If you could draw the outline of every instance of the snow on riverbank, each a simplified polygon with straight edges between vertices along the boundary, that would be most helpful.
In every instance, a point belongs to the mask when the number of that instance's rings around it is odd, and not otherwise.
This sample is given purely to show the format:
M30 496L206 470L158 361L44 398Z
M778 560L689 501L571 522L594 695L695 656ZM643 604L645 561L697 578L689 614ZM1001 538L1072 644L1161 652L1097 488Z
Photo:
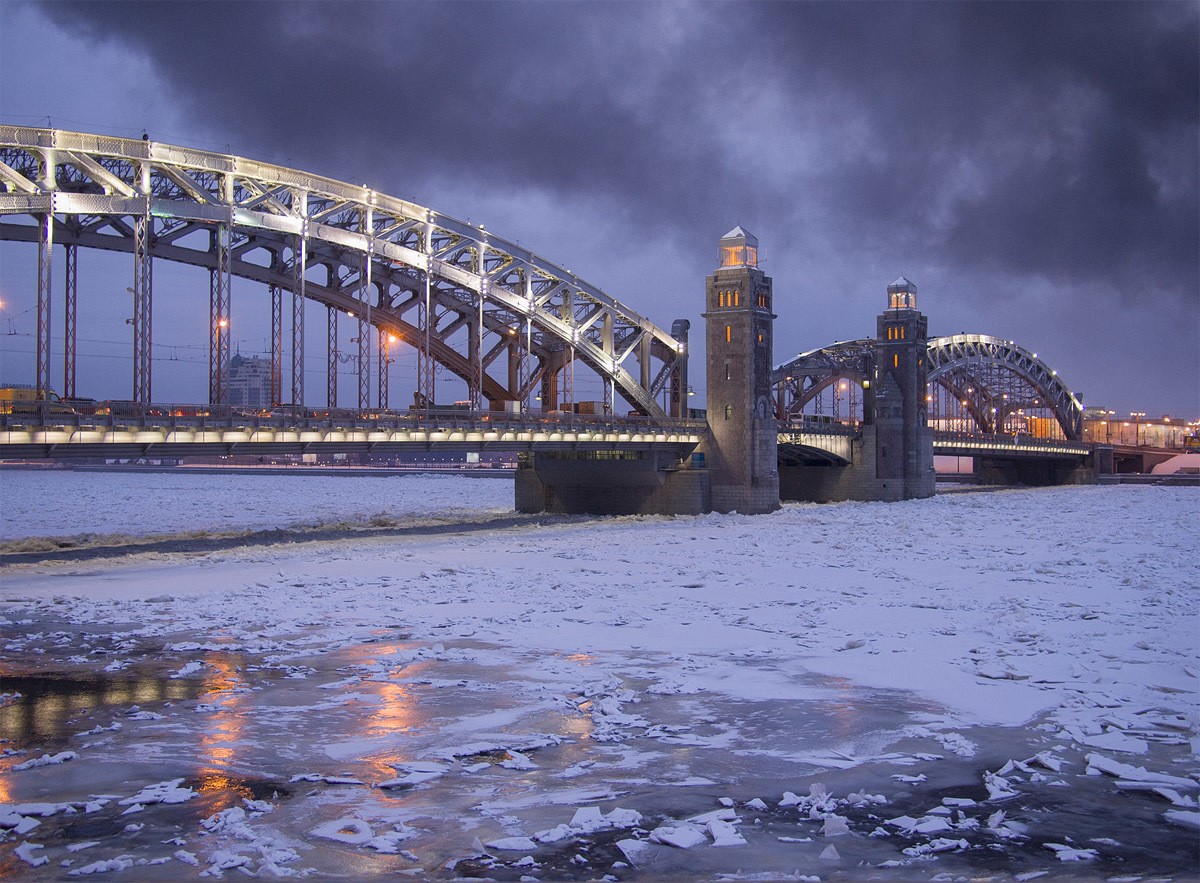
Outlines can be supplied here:
M133 535L263 529L323 524L383 515L389 518L507 511L512 509L512 485L507 476L491 480L470 480L461 476L428 474L365 476L337 476L306 474L299 468L296 474L190 472L186 469L158 472L84 471L39 469L0 469L0 541L31 537L69 537L87 533Z

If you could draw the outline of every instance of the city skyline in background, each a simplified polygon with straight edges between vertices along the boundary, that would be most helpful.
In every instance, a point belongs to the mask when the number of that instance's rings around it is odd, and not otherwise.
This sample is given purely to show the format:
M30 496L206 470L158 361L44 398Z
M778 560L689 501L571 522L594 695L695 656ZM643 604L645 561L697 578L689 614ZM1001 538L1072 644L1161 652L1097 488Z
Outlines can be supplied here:
M776 364L798 352L870 334L888 282L902 273L917 283L932 337L968 331L1010 339L1041 354L1091 406L1193 418L1200 412L1200 292L1197 287L1197 15L1191 4L970 5L648 4L637 7L574 4L402 5L174 4L169 8L115 4L6 4L0 11L9 46L0 62L0 122L139 136L271 161L369 186L489 228L565 266L664 328L678 317L693 321L691 384L703 395L701 318L704 278L717 264L717 238L737 223L759 235L763 269L776 280ZM87 249L80 251L79 394L101 398L130 397L130 257ZM207 393L208 272L155 261L155 399L197 401ZM35 247L0 242L0 372L3 382L32 381ZM265 286L234 279L233 343L245 356L268 352L270 311ZM323 308L310 305L306 384L311 405L324 404ZM416 377L415 352L403 343L393 355L391 406L404 407ZM240 46L237 35L270 32L270 22L286 22L272 46L273 74ZM61 375L61 312L56 320L54 383ZM352 364L344 364L342 394L351 401ZM446 371L446 398L464 398ZM597 382L575 398L600 399Z

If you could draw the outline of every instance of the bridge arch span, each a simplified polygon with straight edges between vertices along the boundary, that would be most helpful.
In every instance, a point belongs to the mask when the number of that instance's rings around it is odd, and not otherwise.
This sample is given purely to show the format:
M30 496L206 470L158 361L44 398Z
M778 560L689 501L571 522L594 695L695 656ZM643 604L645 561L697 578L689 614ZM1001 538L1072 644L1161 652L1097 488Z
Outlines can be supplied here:
M1032 352L1015 343L986 335L960 334L932 339L928 342L929 383L941 386L966 408L981 431L991 433L1002 431L1005 416L1022 411L1047 411L1052 414L1064 438L1070 442L1082 439L1082 404L1053 369Z
M930 420L935 429L964 428L989 434L1020 431L1043 436L1059 436L1071 442L1082 439L1082 405L1053 369L1035 354L1015 343L987 335L961 334L928 340ZM859 391L873 374L873 339L861 339L837 343L800 354L774 369L771 379L776 390L776 415L783 421L800 417L828 391L845 381ZM1053 422L1053 428L1037 421Z
M487 230L369 188L246 158L154 142L38 128L0 126L0 239L99 248L185 263L274 286L355 317L361 324L394 334L466 381L475 402L529 401L540 384L582 362L602 379L608 410L620 396L635 410L655 417L685 415L687 340L678 338L566 269ZM325 280L313 279L315 267L324 267Z

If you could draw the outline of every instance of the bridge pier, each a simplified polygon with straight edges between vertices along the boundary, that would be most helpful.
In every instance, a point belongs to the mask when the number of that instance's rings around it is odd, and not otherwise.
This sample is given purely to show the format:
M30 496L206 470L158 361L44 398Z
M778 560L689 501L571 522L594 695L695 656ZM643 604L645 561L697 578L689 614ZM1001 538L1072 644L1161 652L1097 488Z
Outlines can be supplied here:
M708 471L692 467L676 453L648 450L644 451L559 451L522 455L515 477L515 507L518 512L528 513L547 512L565 514L648 515L702 514L711 510L711 493Z
M1044 486L1097 484L1100 475L1113 474L1113 449L1109 446L1097 446L1087 456L1050 458L1029 456L1017 457L989 456L975 456L973 472L977 483L981 485L998 486Z
M888 306L877 320L877 334L870 351L870 366L864 381L864 421L860 436L852 441L850 461L844 465L820 463L780 466L780 495L783 500L824 502L841 500L894 501L933 496L935 489L932 434L929 428L926 407L927 366L927 318L916 309L916 286L902 276L888 287Z
M882 433L876 425L864 425L860 435L851 441L851 458L849 463L842 465L823 460L802 464L781 464L779 468L780 500L794 502L878 501L893 502L933 495L932 452L930 456L929 474L927 480L911 481L880 458L881 453L893 457L887 443L894 433ZM902 453L897 449L894 456L899 457Z

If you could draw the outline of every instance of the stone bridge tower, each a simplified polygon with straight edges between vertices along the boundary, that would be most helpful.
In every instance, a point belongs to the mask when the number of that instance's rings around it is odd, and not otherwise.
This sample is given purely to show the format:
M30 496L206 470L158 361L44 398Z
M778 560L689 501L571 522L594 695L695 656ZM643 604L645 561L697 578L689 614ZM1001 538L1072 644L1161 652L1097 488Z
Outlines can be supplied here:
M706 309L707 417L711 437L702 448L711 482L712 511L757 514L779 509L779 479L777 465L777 424L771 399L772 343L772 280L758 268L758 239L738 226L721 238L719 267L706 279Z
M905 499L933 496L935 489L931 433L928 426L926 397L929 367L927 363L928 319L917 309L915 284L901 276L887 287L888 307L877 317L877 334L874 346L873 407L875 474L880 499Z

